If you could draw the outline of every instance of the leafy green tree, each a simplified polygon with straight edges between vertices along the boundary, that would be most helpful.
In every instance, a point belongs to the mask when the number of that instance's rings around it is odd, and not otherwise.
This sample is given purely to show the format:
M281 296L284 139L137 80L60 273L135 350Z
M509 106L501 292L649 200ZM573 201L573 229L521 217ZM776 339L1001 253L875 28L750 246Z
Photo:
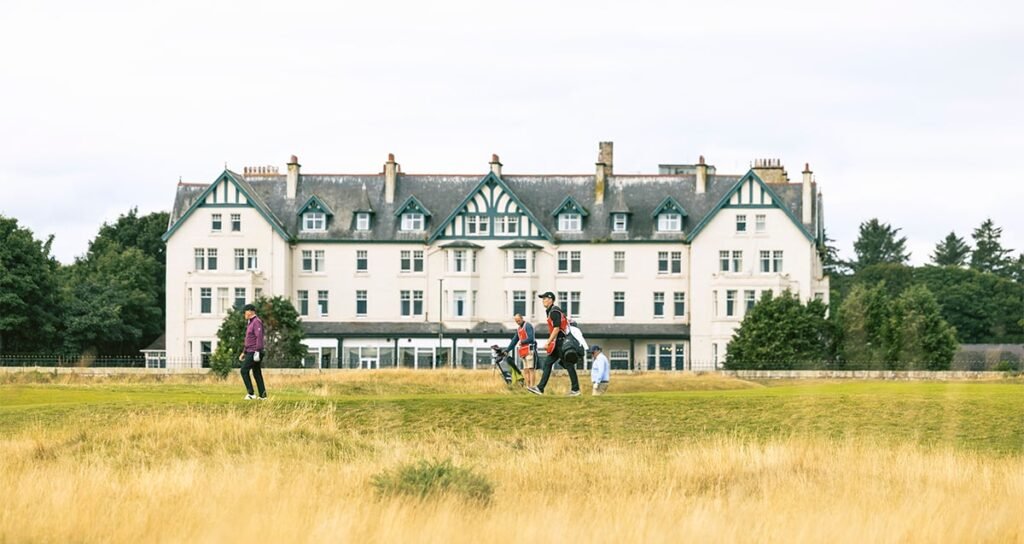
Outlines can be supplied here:
M830 326L825 318L826 306L815 299L803 305L794 293L786 291L775 297L767 291L747 314L728 345L725 368L733 370L744 369L767 370L820 368L828 364L832 334Z
M916 285L907 289L894 301L890 329L892 333L889 360L896 362L896 368L915 370L948 370L957 349L957 342L954 329L942 318L938 304L930 291L922 285Z
M854 283L872 286L882 284L885 291L890 298L895 298L915 283L915 271L913 267L892 263L881 263L868 266L858 271L854 278Z
M1024 343L1024 328L1017 322L1024 311L1024 284L991 274L963 268L926 266L915 270L915 282L926 287L935 297L941 309L942 316L956 331L958 342L967 344L982 343Z
M89 255L104 253L113 247L124 249L137 248L145 255L152 258L158 265L153 270L153 283L157 288L158 305L160 309L162 322L165 316L166 294L166 243L160 238L168 228L169 216L168 212L155 212L139 217L137 207L123 214L112 224L103 223L95 239L90 242Z
M951 266L962 267L966 265L972 249L966 243L963 239L956 236L955 232L950 232L945 239L937 244L931 259L934 264L940 266Z
M975 244L975 248L971 256L970 268L983 272L989 272L1006 277L1010 275L1012 261L1010 255L1012 251L1002 247L1000 240L1003 229L995 226L991 219L986 219L972 234Z
M831 276L842 275L849 275L852 271L850 264L839 257L838 248L833 244L829 242L836 242L828 236L827 231L824 231L822 243L818 247L819 253L825 273Z
M264 297L259 298L253 303L257 308L256 313L264 323L265 343L265 358L262 367L299 367L303 358L307 356L307 347L300 341L304 338L298 313L289 300L283 297L278 296L269 299ZM230 309L217 333L218 343L211 360L211 371L221 376L227 376L231 369L240 365L238 358L243 351L246 322L243 311L239 309Z
M49 351L55 342L60 315L57 281L58 264L50 254L53 237L51 236L44 242L36 240L31 230L19 226L17 220L0 215L0 353L39 353Z
M859 235L854 245L856 260L852 265L855 271L871 265L883 263L906 264L910 255L905 249L906 237L896 238L901 229L879 222L877 217L861 224L859 228Z
M118 246L110 246L97 252L90 252L88 256L61 270L61 291L64 307L64 352L71 354L91 352L108 355L123 354L134 355L162 331L164 324L161 318L157 286L152 283L158 265L155 260L135 248L123 250Z
M855 284L841 306L837 315L839 342L839 352L842 366L849 369L879 370L892 368L888 365L890 340L892 336L891 325L892 310L884 281L872 286Z

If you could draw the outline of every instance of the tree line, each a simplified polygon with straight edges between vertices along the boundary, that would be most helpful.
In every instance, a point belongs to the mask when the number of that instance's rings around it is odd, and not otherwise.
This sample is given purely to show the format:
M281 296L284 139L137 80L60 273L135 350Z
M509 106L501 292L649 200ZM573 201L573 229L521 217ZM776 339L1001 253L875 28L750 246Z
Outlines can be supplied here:
M727 348L726 369L848 369L883 370L949 370L959 344L1024 344L1024 252L1013 257L1013 250L1001 245L1002 230L987 219L972 232L973 246L953 232L937 243L927 266L910 267L905 237L899 237L899 229L873 218L861 224L854 246L855 259L843 262L827 237L819 249L830 280L830 305L817 301L801 302L793 293L767 294L746 315ZM1018 370L1016 362L1004 369Z

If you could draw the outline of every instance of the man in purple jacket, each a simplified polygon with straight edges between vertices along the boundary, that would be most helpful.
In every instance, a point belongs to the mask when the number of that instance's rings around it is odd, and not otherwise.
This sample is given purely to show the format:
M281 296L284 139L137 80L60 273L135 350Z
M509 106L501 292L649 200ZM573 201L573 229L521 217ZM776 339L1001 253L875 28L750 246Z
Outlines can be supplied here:
M259 399L266 399L267 395L261 369L264 347L264 329L262 320L256 314L256 308L252 303L244 306L244 315L247 321L243 352L238 359L242 361L241 374L247 393L245 400L251 400L256 399L249 373L251 368L252 374L255 378L258 389Z

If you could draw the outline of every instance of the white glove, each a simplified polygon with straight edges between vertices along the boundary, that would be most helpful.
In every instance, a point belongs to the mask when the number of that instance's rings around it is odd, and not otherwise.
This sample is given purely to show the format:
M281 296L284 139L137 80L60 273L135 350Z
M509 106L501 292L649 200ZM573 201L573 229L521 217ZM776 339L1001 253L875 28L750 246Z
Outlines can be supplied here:
M261 359L261 354L259 351L255 351L257 352L254 352L253 358L255 362L259 362Z

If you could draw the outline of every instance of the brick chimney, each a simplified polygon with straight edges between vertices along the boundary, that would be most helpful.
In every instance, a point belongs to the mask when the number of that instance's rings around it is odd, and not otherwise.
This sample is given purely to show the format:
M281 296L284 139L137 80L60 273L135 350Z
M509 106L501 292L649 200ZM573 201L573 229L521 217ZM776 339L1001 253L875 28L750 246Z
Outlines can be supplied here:
M803 172L802 189L802 222L805 224L811 224L813 220L812 209L812 201L813 197L812 192L812 172L809 167L809 163L805 163L805 168Z
M296 197L300 174L300 165L296 156L292 155L288 164L287 165L286 190L286 198L294 200Z
M399 165L395 161L394 153L389 153L387 162L384 164L385 186L385 202L390 204L394 202L395 193L397 184L397 174L399 169Z
M696 194L702 194L706 193L707 187L707 174L708 168L705 162L704 156L700 154L698 163L696 166L696 186L695 190Z
M595 204L602 204L608 181L613 174L613 142L599 142L599 154L595 172Z
M789 183L788 175L781 164L781 160L776 158L768 159L755 159L752 169L764 182L771 184L780 184Z
M490 167L491 171L496 177L501 178L502 176L502 165L497 154L492 154L492 158L490 162Z

